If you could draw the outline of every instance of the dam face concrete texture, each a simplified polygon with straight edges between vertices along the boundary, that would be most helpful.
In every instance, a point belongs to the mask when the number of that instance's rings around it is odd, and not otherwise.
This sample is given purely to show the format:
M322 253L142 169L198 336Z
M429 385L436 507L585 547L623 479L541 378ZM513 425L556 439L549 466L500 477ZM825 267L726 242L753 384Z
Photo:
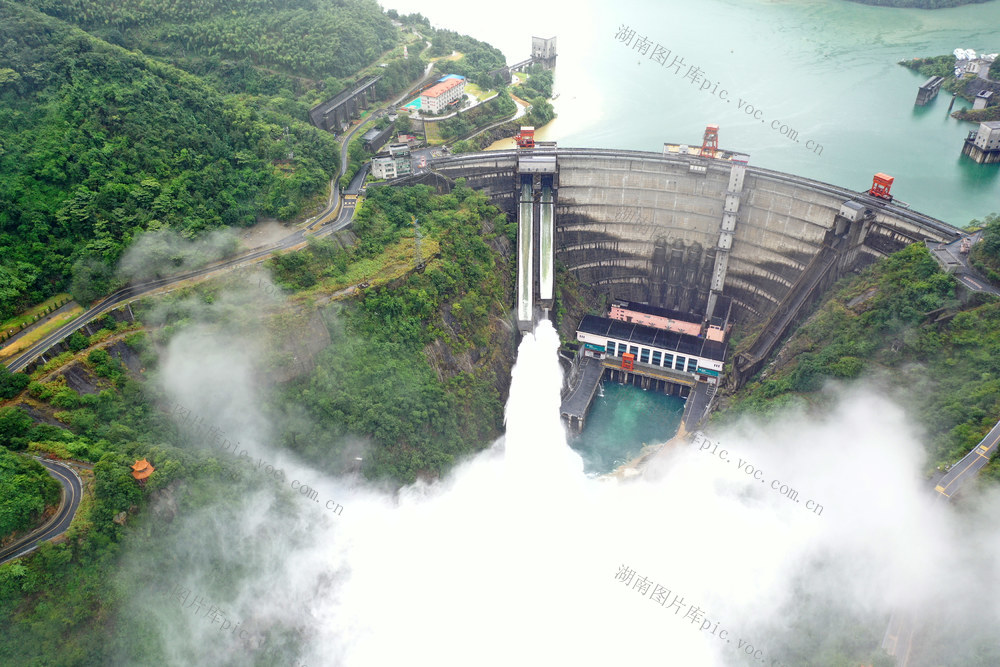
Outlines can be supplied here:
M961 234L956 228L918 213L871 200L856 192L788 174L747 166L740 194L732 194L730 161L632 151L557 148L559 176L555 194L555 257L582 282L602 289L610 296L678 310L702 312L707 302L724 211L736 208L738 221L732 236L723 293L733 298L733 314L739 322L769 316L836 231L838 213L846 200L857 199L871 211L852 236L854 245L845 253L840 272L861 267L914 241L953 239ZM499 151L450 157L433 161L431 168L452 180L465 176L468 186L485 191L499 207L516 216L516 151ZM859 182L866 181L869 175L859 175Z

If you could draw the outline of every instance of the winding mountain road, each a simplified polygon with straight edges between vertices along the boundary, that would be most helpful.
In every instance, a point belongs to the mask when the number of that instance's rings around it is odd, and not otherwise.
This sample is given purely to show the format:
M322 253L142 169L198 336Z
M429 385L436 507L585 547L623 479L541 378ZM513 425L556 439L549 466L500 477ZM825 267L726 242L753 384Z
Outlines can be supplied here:
M34 457L48 469L50 475L58 480L62 487L60 507L54 515L43 525L24 537L8 546L0 549L0 564L27 554L34 550L40 543L54 538L64 533L70 525L82 498L82 482L76 472L68 465L58 462Z

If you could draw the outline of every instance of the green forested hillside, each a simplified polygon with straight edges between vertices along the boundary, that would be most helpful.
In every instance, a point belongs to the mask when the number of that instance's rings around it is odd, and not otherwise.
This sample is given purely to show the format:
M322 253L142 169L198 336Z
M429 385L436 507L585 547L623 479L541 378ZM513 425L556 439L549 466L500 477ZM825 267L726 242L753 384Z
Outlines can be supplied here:
M493 248L509 239L513 227L484 195L461 185L447 196L432 196L428 186L372 188L353 229L363 238L353 253L356 260L376 253L411 229L411 214L419 215L421 233L440 242L440 257L391 287L367 290L357 306L341 313L346 326L322 357L322 361L305 386L291 386L282 401L285 411L304 408L312 428L305 432L295 420L282 429L284 444L311 459L329 458L348 434L364 434L374 442L364 468L366 476L413 483L418 475L436 476L445 472L463 455L470 454L501 433L504 401L499 388L506 385L512 351L512 340L497 323L506 318L505 276L510 274L506 263ZM323 270L329 267L317 260L313 265Z
M331 137L290 116L280 105L221 94L196 77L145 56L113 46L21 4L0 0L0 174L0 312L0 319L69 286L71 275L79 279L74 291L94 296L109 288L107 276L137 231L173 227L188 237L223 225L249 225L262 215L291 219L316 195L322 193L336 166L336 145ZM278 164L292 150L295 156L292 164Z
M970 262L996 285L1000 285L1000 214L992 214L986 216L983 221L982 239L973 246L969 255Z
M462 53L463 57L448 64L449 72L463 75L473 82L486 87L491 87L500 83L498 79L487 76L488 71L502 67L507 63L502 52L489 44L449 30L437 29L434 33L430 53L431 57L447 56L454 51Z
M419 214L425 241L440 248L423 269L371 288L345 304L328 308L332 342L316 358L312 372L287 383L260 409L269 415L282 444L328 472L342 473L359 438L368 442L362 473L394 484L443 473L461 457L484 447L502 428L503 389L513 357L513 335L502 325L511 295L508 239L515 229L484 195L460 185L449 196L433 196L427 187L373 189L359 215L356 246L345 248L318 241L305 251L275 257L270 265L279 286L313 286L369 260L412 232L411 214ZM0 449L46 451L95 463L93 488L65 542L43 544L33 556L0 565L0 665L115 665L115 655L130 655L130 664L164 664L170 651L147 632L148 619L127 614L129 601L169 584L156 566L136 578L123 571L120 558L123 539L155 560L171 552L170 542L186 539L161 511L172 503L187 515L207 506L237 503L262 483L259 473L222 449L206 445L204 433L182 425L163 409L156 379L158 358L149 337L105 316L98 324L106 329L81 339L80 351L116 333L146 371L134 376L102 348L80 353L77 363L98 384L97 393L77 393L60 374L39 373L17 405L0 407ZM217 295L233 286L212 282L177 291L157 302L132 304L139 317L155 310L172 323L152 336L164 343L195 320L230 322L240 317ZM287 337L287 313L271 313L245 327L258 336L262 328ZM142 488L130 476L129 464L146 457L157 469ZM312 314L314 291L294 300ZM74 353L52 359L50 368L62 367ZM113 520L125 511L125 525Z
M1000 418L1000 300L981 294L973 295L965 306L955 298L956 280L941 271L924 245L915 244L871 266L861 276L846 279L815 315L802 324L782 348L775 362L741 390L727 410L716 416L724 420L743 413L770 414L776 409L800 398L812 401L827 400L819 391L828 379L851 380L868 377L887 383L926 430L930 466L953 463L970 450Z
M25 0L31 5L50 15L72 22L108 41L170 59L179 55L194 54L237 60L247 59L255 65L318 78L348 76L366 66L394 44L397 30L373 0Z

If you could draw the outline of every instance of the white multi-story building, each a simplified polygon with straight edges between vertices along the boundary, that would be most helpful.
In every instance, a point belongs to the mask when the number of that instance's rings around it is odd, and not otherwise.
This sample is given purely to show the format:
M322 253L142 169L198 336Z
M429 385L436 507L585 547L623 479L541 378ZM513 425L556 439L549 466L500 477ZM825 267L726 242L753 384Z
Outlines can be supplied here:
M387 153L382 153L372 159L371 166L371 173L374 178L386 180L395 178L412 173L412 167L409 148L406 144L391 144Z
M464 95L465 77L458 75L448 75L440 80L434 85L421 94L421 112L437 113L444 109L450 104Z
M634 363L709 377L718 378L722 371L727 349L726 343L684 334L592 315L585 315L577 330L577 339L591 356L605 357L621 357L627 353L633 355Z

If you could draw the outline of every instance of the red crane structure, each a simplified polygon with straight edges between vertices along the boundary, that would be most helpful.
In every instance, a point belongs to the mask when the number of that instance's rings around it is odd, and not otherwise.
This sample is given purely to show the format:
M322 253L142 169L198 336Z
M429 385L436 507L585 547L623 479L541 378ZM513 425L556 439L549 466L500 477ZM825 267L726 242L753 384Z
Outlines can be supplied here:
M867 193L873 196L892 201L893 197L890 193L891 187L894 181L894 177L888 175L880 172L875 174L873 178L873 183L871 188Z
M534 148L534 126L522 126L518 134L514 136L518 148L524 148L529 149Z
M713 124L707 126L704 135L701 151L701 156L714 158L719 149L718 144L718 125Z

